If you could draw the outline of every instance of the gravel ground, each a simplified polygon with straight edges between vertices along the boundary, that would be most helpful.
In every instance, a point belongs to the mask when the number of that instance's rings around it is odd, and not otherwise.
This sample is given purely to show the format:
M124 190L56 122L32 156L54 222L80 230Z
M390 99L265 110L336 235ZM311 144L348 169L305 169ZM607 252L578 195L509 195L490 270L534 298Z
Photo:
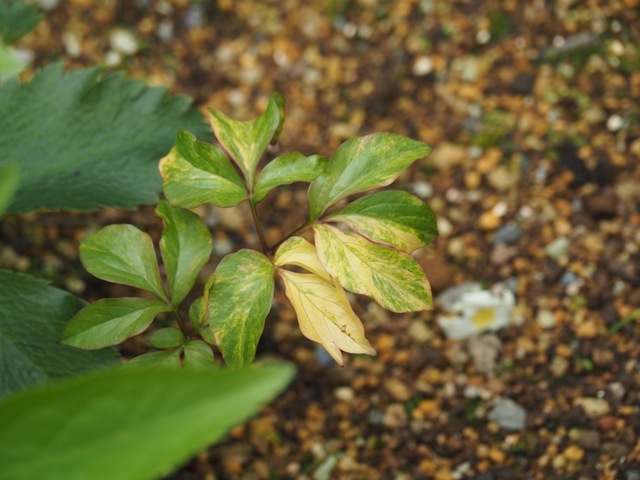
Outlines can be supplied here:
M190 1L39 0L50 11L37 31L18 45L33 52L35 67L60 59L74 67L99 63L195 97L198 106L214 106L237 118L248 118L262 111L271 91L281 91L287 100L287 122L280 141L282 149L329 155L345 139L378 131L401 133L434 145L435 151L395 183L423 198L438 215L440 237L416 256L427 272L440 307L431 312L392 315L361 297L353 298L378 357L347 356L344 369L336 366L299 333L293 311L279 291L257 357L291 359L300 370L289 390L221 444L189 463L171 479L437 479L590 479L640 480L640 77L640 2L636 0L545 1L485 0L376 0ZM7 218L0 228L0 265L39 273L88 300L131 294L127 288L106 285L84 273L77 260L77 239L99 224L130 221L158 236L160 226L147 206L136 212L104 211L97 215L45 214ZM444 317L450 287L473 283L483 290L497 285L514 293L515 301L503 308L505 326L491 330L496 311L467 338L454 340ZM304 186L285 188L263 205L272 241L303 221L305 201ZM201 213L217 225L215 258L257 241L246 214L213 208ZM126 343L127 353L140 353L147 348L144 337Z

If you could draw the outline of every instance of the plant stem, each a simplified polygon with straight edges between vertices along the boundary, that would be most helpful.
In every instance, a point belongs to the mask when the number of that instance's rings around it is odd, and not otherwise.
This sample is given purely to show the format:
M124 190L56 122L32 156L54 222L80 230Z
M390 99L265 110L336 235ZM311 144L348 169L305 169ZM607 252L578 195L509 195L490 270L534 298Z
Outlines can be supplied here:
M181 316L179 311L176 307L172 307L177 320L181 331L187 340L188 339L190 338L189 332L186 324Z
M256 206L254 202L252 197L250 197L249 202L253 219L257 233L261 243L262 249L265 254L270 250L264 234L263 228L258 215Z
M270 253L277 249L280 245L293 236L297 235L301 233L310 227L314 223L310 220L309 220L292 231L286 235L272 247L269 252Z

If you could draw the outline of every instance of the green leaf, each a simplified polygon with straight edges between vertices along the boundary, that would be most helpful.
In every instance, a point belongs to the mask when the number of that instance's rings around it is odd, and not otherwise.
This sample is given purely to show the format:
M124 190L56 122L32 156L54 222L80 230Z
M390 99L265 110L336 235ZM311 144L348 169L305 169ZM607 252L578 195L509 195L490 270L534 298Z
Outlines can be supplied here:
M31 211L67 209L89 211L104 207L133 208L139 205L156 203L161 184L157 161L170 150L178 128L188 129L204 139L211 138L200 113L190 108L191 100L186 97L168 96L164 87L148 88L141 81L125 79L122 73L113 73L102 76L100 68L80 69L66 74L59 63L37 72L31 81L21 84L14 78L0 86L0 165L17 164L23 173L19 189L9 213L23 213Z
M314 155L307 157L299 153L295 152L278 157L267 164L258 177L254 190L254 194L253 198L255 203L262 201L271 190L278 186L285 185L300 181L310 182L319 176L326 164L327 159L319 155Z
M184 344L185 338L181 331L175 328L170 327L161 329L154 331L148 340L149 345L159 349L166 349L180 346Z
M19 170L17 166L13 165L9 165L4 167L0 167L0 217L2 216L12 200L13 197L18 188L20 178L19 177Z
M387 133L379 133L349 140L339 147L329 161L321 175L311 184L309 192L310 219L315 220L331 206L346 196L373 188L389 185L410 165L418 159L426 157L431 151L431 147L425 144L400 135Z
M155 368L159 367L164 368L174 368L176 369L181 367L181 361L180 359L182 351L182 347L172 348L172 349L153 352L137 356L127 363L137 367L151 367Z
M316 224L314 228L316 246L320 260L328 272L345 288L353 292L367 295L373 298L383 307L394 312L406 312L430 309L433 305L430 286L423 271L412 257L404 252L374 244L357 234L342 231L330 225Z
M360 198L342 209L333 213L326 218L327 221L343 222L359 233L376 242L391 246L410 253L432 241L437 235L437 226L436 217L428 206L418 198L406 192L390 190L379 192Z
M103 228L94 234L82 240L80 246L80 258L87 271L99 278L114 283L120 283L150 291L163 300L167 301L160 278L155 251L150 236L131 225L121 224L123 225L111 225Z
M5 47L0 40L0 83L1 83L12 77L21 73L26 66L26 62L15 56L9 48Z
M63 332L61 339L62 343L82 349L94 350L121 343L125 340L146 330L158 313L172 310L170 306L159 300L150 300L135 298L126 298L101 299L87 306L76 314L69 322Z
M183 348L184 362L184 367L211 367L215 366L213 353L210 346L203 342L196 339L185 344Z
M43 18L35 5L18 1L12 1L10 2L0 2L0 42L7 44L12 44L35 29Z
M82 301L62 290L48 286L48 282L25 275L0 269L0 397L10 393L63 377L117 363L119 357L115 350L107 349L100 351L82 351L59 344L58 340L66 323L81 307Z
M248 186L252 187L254 183L254 176L259 160L280 126L280 108L281 102L275 93L270 98L266 112L252 121L243 122L234 120L217 110L210 109L210 121L216 138L234 160L244 174Z
M238 371L207 369L142 369L129 366L95 374L16 395L0 403L0 461L3 479L22 480L44 479L51 480L89 479L94 480L138 480L165 477L187 460L224 436L230 428L245 420L285 387L294 373L293 368L285 363Z
M168 350L162 350L158 352L145 353L144 355L139 355L128 362L128 365L132 365L137 367L168 368L180 368L180 356L182 353L182 346Z
M270 142L272 145L276 144L283 129L285 118L285 112L286 102L284 98L281 94L276 92L272 94L271 98L275 101L278 107L279 117L279 123L277 128Z
M163 219L165 227L160 243L160 247L168 281L172 305L177 307L193 287L200 271L207 262L211 254L212 248L212 239L211 234L205 223L194 213L180 208L174 207L166 201L161 200L156 209L156 214Z
M258 342L263 330L265 318L271 307L274 288L274 267L267 257L255 251L244 249L236 253L228 255L220 262L214 274L214 280L210 289L208 302L209 322L218 346L227 365L234 367L248 366L254 358Z
M169 201L178 206L188 208L192 208L207 202L211 202L222 207L234 206L247 198L246 188L240 176L222 151L212 145L197 141L193 135L185 131L180 131L176 138L176 143L170 153L161 160L160 169L163 179L163 190Z
M204 295L196 299L191 305L189 309L189 318L192 324L198 333L205 341L211 345L216 345L216 342L210 327L208 319L208 308L207 310L209 285L205 285ZM213 281L214 276L211 276L209 281Z

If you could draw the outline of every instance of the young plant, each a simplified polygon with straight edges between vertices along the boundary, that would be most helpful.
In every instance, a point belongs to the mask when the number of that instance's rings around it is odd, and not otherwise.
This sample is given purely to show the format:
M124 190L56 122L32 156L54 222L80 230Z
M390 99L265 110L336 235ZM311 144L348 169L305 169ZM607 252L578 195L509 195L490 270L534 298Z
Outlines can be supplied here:
M246 366L252 362L273 298L276 277L280 279L298 317L300 329L306 337L321 344L340 366L343 362L342 352L375 355L375 351L365 336L363 324L352 309L344 290L369 296L385 308L395 312L419 311L433 307L429 282L410 253L432 241L438 233L434 214L421 200L403 190L376 191L337 209L335 204L351 195L389 185L412 163L430 154L430 146L396 134L378 133L343 142L330 159L293 153L280 156L257 169L268 145L276 142L284 121L284 99L274 93L264 114L249 122L234 121L213 108L209 120L221 148L197 140L191 133L181 131L171 152L159 162L165 197L155 210L165 223L160 248L167 279L162 282L151 237L130 225L111 225L84 239L80 248L81 260L89 272L102 279L141 288L152 293L156 299L128 298L99 300L80 311L67 325L61 341L80 348L95 349L119 343L147 329L160 312L172 312L179 327L156 330L149 341L158 351L135 358L136 362L175 364L214 364L210 345L216 344L229 367ZM189 210L207 202L229 208L247 200L263 251L242 249L223 258L205 285L204 293L188 308L188 325L181 306L211 254L212 238L203 221ZM295 182L308 182L308 221L273 245L268 244L256 207L274 188ZM314 245L300 235L308 230L313 232ZM192 338L195 331L202 340Z

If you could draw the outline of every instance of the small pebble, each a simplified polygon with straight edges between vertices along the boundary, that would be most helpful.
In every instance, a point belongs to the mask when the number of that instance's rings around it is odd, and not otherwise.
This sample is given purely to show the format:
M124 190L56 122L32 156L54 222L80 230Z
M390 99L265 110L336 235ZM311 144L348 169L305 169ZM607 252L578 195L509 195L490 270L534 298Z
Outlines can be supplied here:
M453 230L453 226L450 220L445 217L439 216L437 220L438 230L439 236L443 238L447 238L452 234Z
M523 232L516 224L512 223L508 223L508 224L501 226L494 234L492 241L495 244L503 243L511 245L515 244L519 241L522 236Z
M125 55L132 55L136 53L138 49L137 41L134 35L127 30L119 28L112 31L110 37L110 42L111 48L115 51Z
M383 416L382 423L385 427L392 428L401 428L407 426L408 422L408 416L404 405L400 404L392 404L387 406Z
M106 66L111 67L115 67L119 65L122 61L122 55L118 52L113 50L109 50L105 55L104 62Z
M433 193L433 188L430 183L419 181L421 182L415 182L411 187L414 193L419 197L424 199L430 197Z
M337 400L345 402L350 402L355 398L355 394L353 389L347 386L342 386L344 387L339 387L334 390L334 396Z
M419 56L414 62L412 67L412 71L414 75L419 76L425 76L432 72L434 67L433 62L430 57L426 56Z
M595 419L603 416L608 414L611 410L609 403L605 399L588 397L582 397L574 400L574 405L580 406L583 410L586 415L591 419Z
M489 231L496 230L500 226L501 222L500 218L492 212L483 212L478 220L478 226L483 230Z
M408 335L411 340L417 344L422 344L426 342L433 337L433 333L431 329L421 320L413 320L409 326L408 331Z
M72 57L78 57L82 53L81 44L77 37L74 33L70 32L65 32L62 37L63 44L68 55Z
M565 357L555 356L552 361L549 368L552 375L556 378L560 378L564 377L570 366L569 362Z
M551 311L547 310L542 310L538 312L536 318L536 322L541 328L546 329L550 329L554 327L556 323L555 315Z
M495 406L491 410L488 415L489 420L496 423L502 428L508 430L520 430L525 429L527 413L525 409L509 398L501 398Z
M411 391L405 383L398 379L394 378L389 378L391 379L386 380L383 385L385 390L389 393L394 400L402 402L408 401L411 397Z
M59 6L60 0L38 0L38 5L42 10L47 12L53 10Z
M565 450L563 454L566 459L570 462L579 462L584 457L585 451L580 447L573 445L569 445Z
M558 237L550 243L544 249L548 256L556 260L566 256L568 253L570 244L570 240L566 237Z
M586 430L579 433L577 439L577 443L581 445L584 449L597 450L600 446L600 434L595 430Z

